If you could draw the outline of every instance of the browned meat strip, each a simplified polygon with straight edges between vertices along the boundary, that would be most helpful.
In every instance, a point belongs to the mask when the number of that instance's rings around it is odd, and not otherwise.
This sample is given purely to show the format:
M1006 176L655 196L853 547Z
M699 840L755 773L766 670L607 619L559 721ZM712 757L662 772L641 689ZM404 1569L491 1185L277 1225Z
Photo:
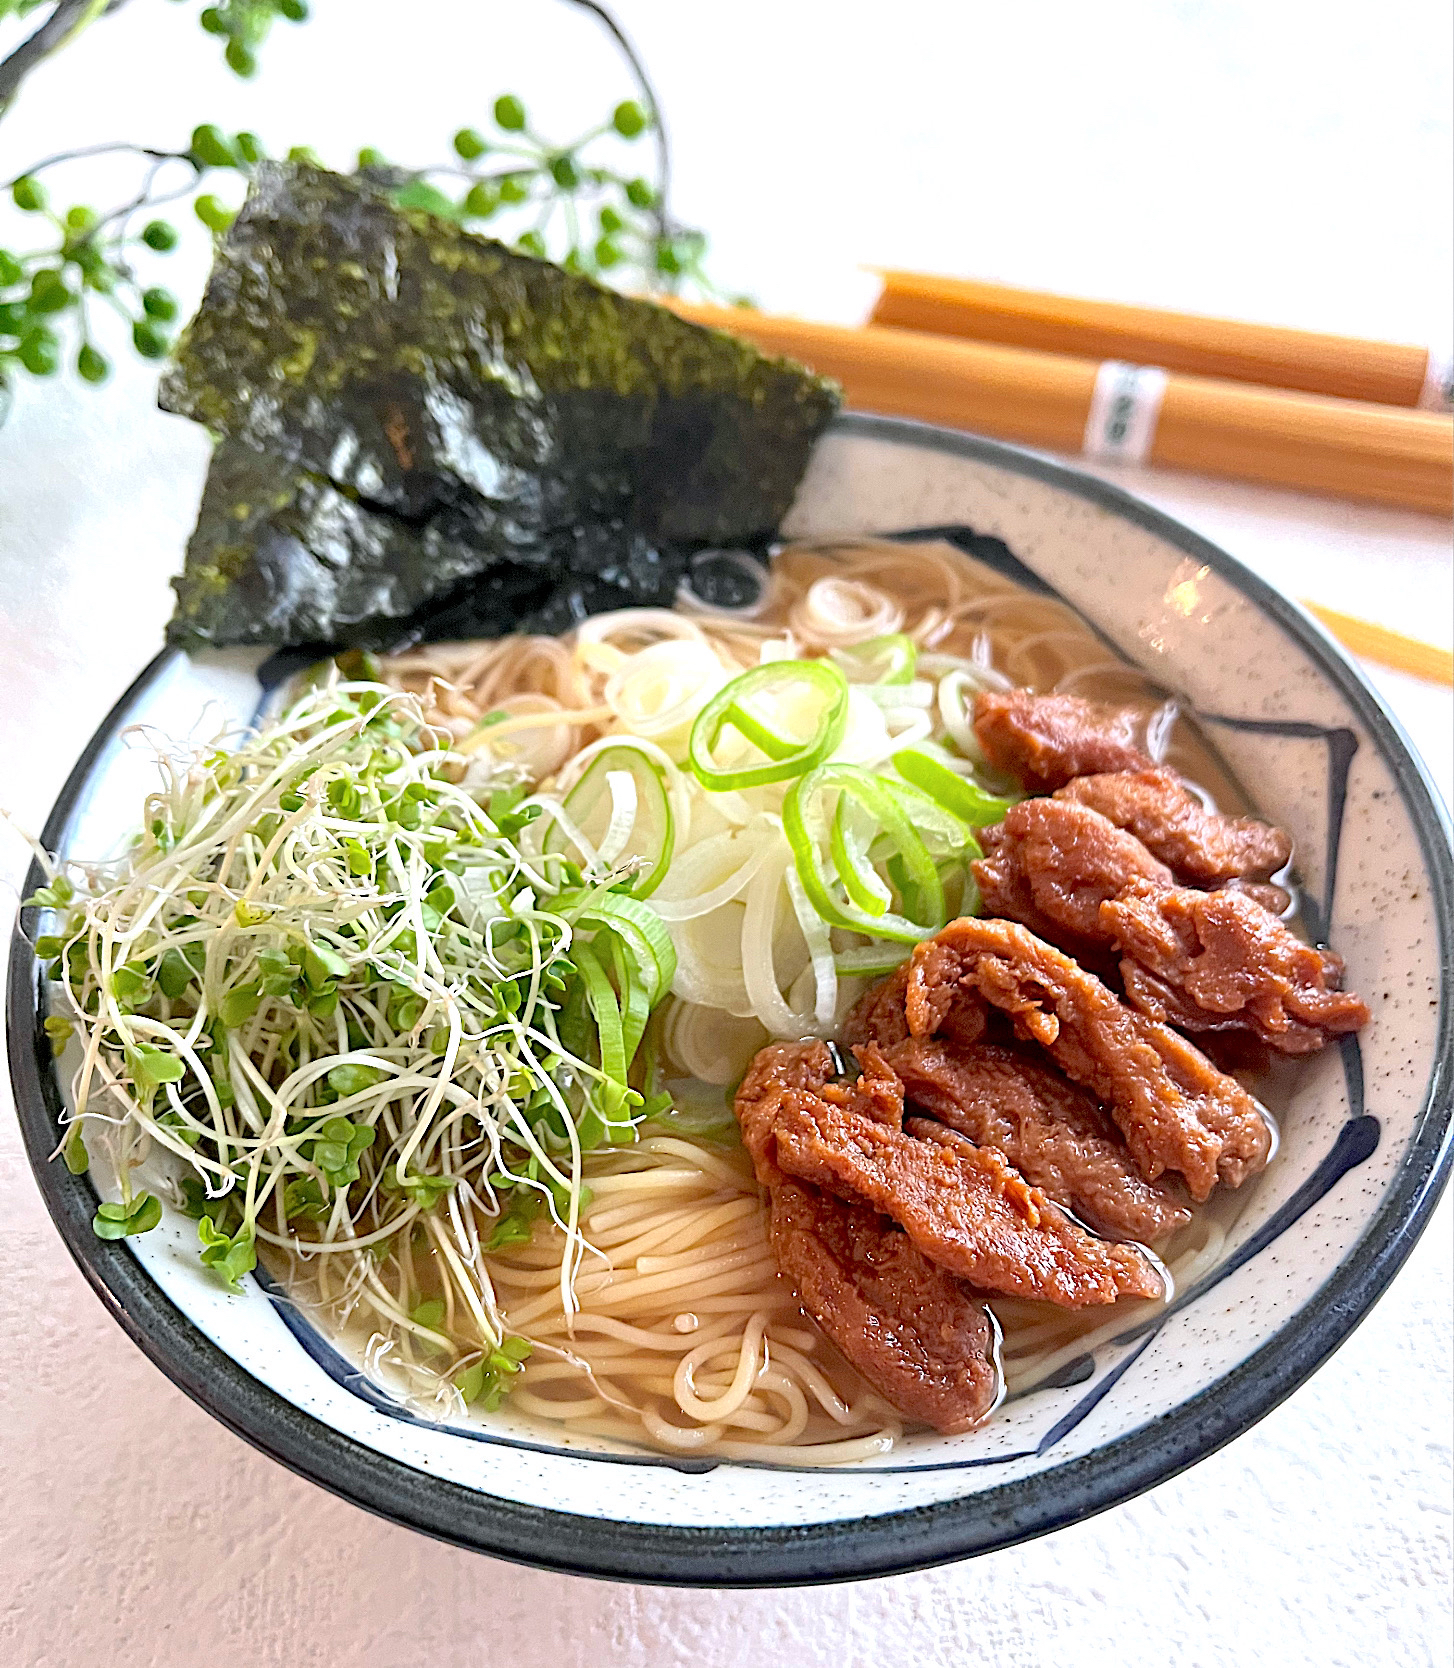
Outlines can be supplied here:
M772 1189L770 1239L778 1267L792 1282L805 1309L866 1380L904 1414L949 1434L969 1430L997 1405L1001 1379L995 1360L996 1329L984 1306L965 1285L921 1254L889 1218L861 1204L853 1204L804 1184L784 1180Z
M1155 1019L1197 1032L1244 1029L1286 1054L1314 1051L1333 1033L1358 1029L1368 1014L1360 1000L1337 991L1342 962L1298 939L1239 882L1212 893L1174 886L1170 870L1153 858L1137 838L1072 798L1029 799L1011 808L986 857L972 864L988 912L1016 920L1106 978L1117 954L1121 979L1130 1003Z
M1253 819L1209 813L1175 773L1163 768L1080 776L1057 791L1057 798L1069 798L1092 809L1133 835L1182 882L1204 888L1232 879L1263 881L1289 861L1293 844L1284 831Z
M1027 689L981 693L975 700L972 728L992 766L1021 780L1031 791L1046 791L1060 787L1073 778L1091 773L1133 771L1153 766L1141 745L1146 715L1134 708L1109 708L1072 695L1038 695Z
M871 1042L885 1048L906 1040L909 1034L904 1011L905 992L907 987L908 968L907 959L902 966L868 990L849 1013L840 1030L839 1042L851 1046Z
M815 1092L834 1080L835 1064L827 1045L818 1041L773 1043L757 1052L735 1094L734 1108L744 1145L752 1159L757 1180L769 1189L784 1180L776 1162L773 1136L776 1107L783 1093L789 1090Z
M858 1049L864 1075L858 1086L827 1084L816 1092L788 1086L765 1096L758 1088L745 1106L739 1090L738 1115L760 1176L782 1172L894 1217L924 1256L980 1289L1048 1301L1070 1308L1110 1303L1122 1295L1161 1298L1165 1287L1153 1264L1133 1247L1102 1242L1070 1219L1038 1189L1032 1188L994 1148L973 1148L973 1159L915 1139L864 1111L865 1100L886 1091L863 1087L864 1080L890 1080L901 1097L897 1079L871 1044Z
M993 1323L969 1289L925 1257L885 1215L786 1177L776 1162L774 1120L783 1096L835 1088L871 1123L903 1106L896 1080L879 1069L861 1094L830 1083L835 1063L825 1044L774 1044L757 1054L737 1093L736 1109L758 1178L771 1192L771 1243L778 1266L793 1283L805 1308L862 1374L901 1411L947 1432L967 1429L992 1408L999 1393L999 1376L993 1357Z
M1240 893L1263 907L1275 916L1282 916L1287 911L1292 900L1289 892L1283 888L1274 884L1233 879L1224 883L1214 890Z
M1108 1115L1085 1092L1023 1052L985 1043L960 1050L935 1037L910 1040L888 1051L887 1060L902 1082L906 1099L976 1144L996 1148L1034 1185L1107 1237L1155 1243L1189 1222L1192 1214L1181 1191L1166 1179L1150 1184L1139 1175L1124 1142ZM910 1119L907 1127L916 1135L923 1120Z
M1356 995L1341 991L1342 958L1304 943L1258 903L1241 893L1136 887L1101 906L1102 921L1127 956L1121 965L1129 999L1151 1017L1198 1031L1243 1026L1281 1052L1296 1054L1320 1049L1328 1035L1356 1031L1369 1020L1368 1008Z
M839 1040L848 1046L871 1042L886 1050L910 1037L904 1008L909 968L907 958L903 965L865 994L844 1021ZM946 989L934 1030L956 1046L971 1047L984 1036L988 1018L986 1005L976 992L965 989Z
M913 951L906 993L906 1014L912 1036L931 1036L944 984L969 985L1013 1018L1017 1033L1044 1046L1062 1071L1110 1109L1144 1178L1154 1182L1168 1169L1181 1173L1194 1200L1205 1200L1219 1179L1234 1186L1264 1165L1270 1148L1270 1130L1255 1100L1172 1029L1125 1006L1109 989L1069 958L1014 922L966 919L956 921Z
M1171 871L1155 859L1137 838L1116 827L1102 815L1072 800L1034 797L1011 807L987 857L972 864L986 914L1016 919L1040 935L1077 954L1103 946L1108 938L1100 916L1101 906L1137 882L1168 888L1175 884Z

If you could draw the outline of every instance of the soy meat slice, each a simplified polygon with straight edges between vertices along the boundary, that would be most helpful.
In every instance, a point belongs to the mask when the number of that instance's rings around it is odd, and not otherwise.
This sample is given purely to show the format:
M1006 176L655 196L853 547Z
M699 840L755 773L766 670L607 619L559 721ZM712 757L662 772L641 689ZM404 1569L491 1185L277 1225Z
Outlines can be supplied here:
M982 692L975 700L972 718L974 732L990 763L1001 772L1020 779L1031 792L1048 792L1084 774L1140 770L1154 764L1142 747L1147 716L1137 708L1113 708L1071 695L1038 695L1027 689Z
M1263 882L1289 862L1293 842L1282 830L1252 818L1210 813L1174 772L1161 768L1080 776L1056 791L1056 797L1086 805L1138 839L1154 857L1169 868L1182 883L1207 888L1232 880Z
M1192 1219L1184 1193L1168 1178L1149 1183L1140 1176L1124 1141L1108 1114L1085 1092L1049 1066L1030 1058L1026 1051L986 1043L960 1049L939 1038L911 1039L888 1051L887 1060L904 1085L906 1100L979 1146L993 1146L1035 1186L1104 1236L1151 1243L1162 1240ZM908 1127L916 1133L924 1133L912 1119Z
M1161 1299L1166 1287L1154 1264L1134 1247L1103 1242L1074 1222L991 1148L973 1148L972 1157L908 1135L883 1113L896 1104L902 1114L902 1086L872 1043L857 1050L864 1074L856 1085L820 1081L816 1087L800 1086L820 1074L829 1052L820 1043L773 1047L760 1053L737 1096L738 1117L761 1180L786 1174L894 1218L925 1257L982 1290L1052 1302L1069 1309L1111 1303L1123 1295Z
M1011 1017L1018 1035L1043 1047L1066 1076L1085 1087L1112 1113L1145 1180L1155 1181L1168 1170L1180 1172L1194 1201L1204 1201L1219 1180L1235 1187L1265 1164L1271 1145L1270 1128L1253 1097L1172 1029L1130 1008L1076 962L1014 922L965 918L952 923L913 952L906 992L906 1015L912 1036L932 1036L946 987L972 989Z
M770 1243L780 1271L791 1280L806 1310L862 1375L900 1411L948 1433L969 1429L993 1409L1002 1387L995 1355L996 1328L979 1294L924 1256L889 1216L785 1175L776 1163L773 1129L775 1110L785 1093L809 1093L829 1086L836 1064L826 1045L814 1043L772 1045L757 1054L737 1094L737 1112L758 1178L770 1191ZM893 1127L902 1110L902 1100L882 1077L872 1096L863 1098L864 1115Z
M1002 1383L996 1360L997 1326L973 1290L924 1256L888 1217L803 1183L784 1179L771 1190L770 1241L779 1270L792 1282L805 1309L850 1363L900 1412L950 1435L977 1425L997 1405Z
M972 866L987 912L1015 920L1104 975L1117 967L1128 1002L1152 1018L1191 1032L1244 1031L1270 1047L1291 1055L1315 1051L1334 1035L1358 1029L1369 1017L1362 1000L1341 990L1342 962L1334 953L1307 945L1241 884L1208 892L1176 885L1173 876L1136 838L1087 805L1058 797L1022 801L986 839L987 855Z
M1101 906L1137 882L1169 888L1175 884L1173 874L1133 835L1122 831L1097 812L1075 802L1052 798L1033 798L1014 804L999 827L985 832L986 856L972 865L986 915L1012 918L1084 961L1109 943L1100 916Z
M1344 963L1335 953L1304 943L1251 897L1235 892L1135 888L1101 906L1103 927L1125 954L1121 967L1128 997L1146 1014L1190 1030L1246 1029L1280 1052L1297 1055L1320 1049L1329 1037L1356 1031L1369 1021L1369 1009L1357 995L1340 989Z
M910 964L906 960L897 970L865 993L843 1022L839 1041L850 1046L871 1042L886 1050L910 1038L905 1006ZM936 1033L959 1046L971 1047L984 1036L988 1020L987 1006L975 991L947 989L935 1027Z

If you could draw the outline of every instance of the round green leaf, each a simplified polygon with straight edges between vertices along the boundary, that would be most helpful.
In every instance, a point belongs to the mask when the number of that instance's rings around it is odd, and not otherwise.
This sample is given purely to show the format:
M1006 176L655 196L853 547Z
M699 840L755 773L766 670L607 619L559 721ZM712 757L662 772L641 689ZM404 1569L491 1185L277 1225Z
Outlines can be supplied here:
M146 289L142 296L143 308L148 316L163 322L168 322L176 318L178 310L177 301L169 291L160 287Z
M144 319L138 321L133 325L132 334L133 344L140 357L153 360L165 357L170 348L168 338L152 323Z
M14 182L12 189L12 198L17 208L27 212L40 212L45 208L47 200L46 192L41 184L30 176L24 176Z
M69 306L75 298L58 270L51 268L43 268L34 275L31 285L29 306L32 313L39 314L59 312Z
M193 130L190 143L190 154L201 167L231 167L236 165L237 153L221 129L214 124L201 124Z
M637 102L628 100L618 105L613 113L612 124L616 131L625 138L631 139L637 137L648 125L649 119L645 110Z
M225 231L235 217L235 212L214 195L208 194L197 199L193 209L198 219L211 230L217 233Z
M57 370L59 363L58 345L54 336L43 327L35 326L20 342L19 357L25 369L35 376L49 376Z
M493 113L496 124L503 130L509 132L522 131L526 125L526 113L523 105L517 96L507 94L498 98L495 103Z
M78 353L76 367L78 375L84 380L93 384L98 384L104 381L110 372L110 364L104 355L88 343L84 343Z

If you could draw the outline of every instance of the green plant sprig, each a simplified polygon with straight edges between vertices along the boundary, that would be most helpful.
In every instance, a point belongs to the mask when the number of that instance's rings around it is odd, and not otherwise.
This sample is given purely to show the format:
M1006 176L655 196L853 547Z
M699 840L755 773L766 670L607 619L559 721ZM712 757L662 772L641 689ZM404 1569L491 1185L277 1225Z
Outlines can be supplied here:
M214 123L196 127L186 147L169 151L119 145L52 157L5 184L16 207L50 228L52 237L39 247L18 253L0 247L0 387L19 370L40 378L56 374L64 359L60 325L74 320L71 361L84 382L102 383L112 369L92 330L91 305L102 300L121 316L140 357L156 361L168 353L180 304L168 288L142 282L135 261L175 250L182 234L172 221L155 215L156 208L191 197L194 217L215 236L225 232L237 212L221 194L199 190L210 174L238 173L245 181L268 153L255 133L226 134ZM589 149L609 136L630 141L651 131L651 118L634 100L619 103L610 117L567 145L555 146L528 128L524 107L513 94L495 100L494 124L504 139L487 140L474 128L459 129L451 142L457 162L427 169L396 168L374 147L359 151L356 169L402 208L422 209L472 227L481 226L523 252L611 284L677 293L689 287L717 295L703 267L707 239L698 231L669 225L663 234L658 188L642 175L628 175L590 158ZM102 214L82 203L55 210L43 175L99 149L134 152L145 164L141 188L122 204ZM182 183L157 189L164 168L186 170ZM321 162L310 146L292 146L289 159Z
M634 99L619 103L608 118L565 144L556 144L531 127L523 102L511 93L496 98L491 112L495 136L488 139L474 126L457 130L451 143L457 162L422 170L394 169L376 149L360 151L357 167L364 176L390 189L399 206L423 208L470 226L488 224L489 232L534 257L554 259L568 269L612 284L675 293L690 287L712 295L717 293L702 265L707 243L702 233L665 220L660 185L638 173L620 172L597 154L602 140L634 142L655 132L656 123L650 112Z
M4 184L16 207L49 230L51 236L19 252L0 246L0 421L16 376L53 377L65 364L90 385L106 381L112 364L94 326L93 308L102 305L119 316L135 352L146 361L166 357L181 307L170 290L141 276L146 263L177 248L184 232L156 210L190 197L193 217L214 236L226 231L236 212L226 189L207 190L208 174L248 176L267 153L257 136L205 123L194 129L189 144L170 151L123 143L92 146L46 158ZM452 160L428 168L394 164L371 146L358 152L357 170L402 207L424 209L500 238L523 252L622 288L671 293L694 291L725 300L705 272L706 237L672 220L667 207L668 149L656 98L639 58L609 12L592 0L569 0L604 24L629 65L640 92L568 143L557 144L532 127L520 97L503 93L491 106L492 137L466 126L454 133ZM310 14L305 0L218 0L200 12L203 30L225 40L227 65L241 77L255 73L258 48L276 17L302 24ZM107 153L130 153L143 165L138 190L104 213L78 201L53 209L49 177L54 169ZM647 138L656 144L655 171L623 172L602 148ZM0 0L0 21L38 8L27 0ZM320 163L322 159L310 145L294 145L285 156ZM104 14L94 10L71 17L72 33Z
M199 22L204 31L225 41L224 59L230 69L240 77L250 78L258 71L257 54L274 21L280 19L299 24L306 22L311 14L307 0L211 0L200 13Z

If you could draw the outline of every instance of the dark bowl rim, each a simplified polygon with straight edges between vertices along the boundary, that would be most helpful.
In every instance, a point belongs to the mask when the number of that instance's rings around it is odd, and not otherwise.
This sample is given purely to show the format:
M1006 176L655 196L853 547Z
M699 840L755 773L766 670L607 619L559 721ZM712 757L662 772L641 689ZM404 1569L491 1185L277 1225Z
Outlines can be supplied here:
M1230 1373L1159 1418L1082 1457L960 1499L881 1515L802 1526L725 1529L632 1523L525 1505L426 1474L339 1433L254 1379L181 1314L122 1245L94 1237L90 1184L50 1160L55 1128L44 1085L50 1072L35 965L19 920L10 949L6 1037L16 1106L33 1171L49 1212L77 1265L120 1326L169 1379L236 1434L301 1476L386 1519L459 1546L550 1571L657 1584L726 1588L803 1585L899 1574L1011 1546L1087 1518L1169 1479L1249 1429L1299 1387L1354 1330L1406 1260L1436 1205L1454 1158L1451 1124L1454 1005L1446 976L1433 1071L1404 1159L1367 1228L1324 1285L1271 1339ZM1117 486L1039 455L967 434L900 419L847 414L830 430L980 462L1054 486L1145 529L1217 572L1282 627L1352 707L1394 776L1419 837L1439 924L1441 967L1450 971L1454 876L1447 814L1416 751L1377 693L1309 615L1221 549ZM101 752L134 703L177 653L164 649L121 696L77 761L50 814L41 839L52 850ZM35 867L26 892L43 878Z

